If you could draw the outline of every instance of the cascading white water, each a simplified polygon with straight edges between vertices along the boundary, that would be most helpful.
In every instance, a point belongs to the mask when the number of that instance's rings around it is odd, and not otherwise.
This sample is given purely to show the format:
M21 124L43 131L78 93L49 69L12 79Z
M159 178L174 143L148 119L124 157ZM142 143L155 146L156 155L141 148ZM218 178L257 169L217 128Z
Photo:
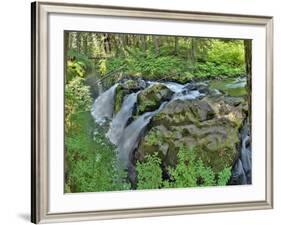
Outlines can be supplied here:
M186 85L179 84L174 82L167 82L163 83L163 84L172 91L174 92L174 94L172 98L174 100L178 99L183 100L192 100L205 95L196 90L189 90L188 86Z
M115 91L118 84L115 84L110 88L99 96L95 101L93 105L92 111L91 113L95 120L98 124L102 124L104 123L106 118L111 119L112 119L114 107L115 95Z
M236 162L232 170L232 179L233 179L235 184L247 184L247 178L244 171L242 161L241 163L240 157Z
M248 123L246 123L243 128L241 134L242 142L241 149L241 153L240 157L243 167L247 179L247 183L251 183L251 177L252 159L251 147L250 142L249 127Z
M179 93L183 91L186 86L184 85L173 82L164 82L163 84L168 88L175 93Z
M129 164L129 156L132 151L136 148L143 133L146 127L149 123L152 117L162 109L166 103L167 102L163 102L160 107L156 110L152 112L147 112L142 115L139 117L128 126L125 129L121 137L117 150L119 158L124 164L127 167Z
M109 130L106 135L113 144L118 145L119 141L121 137L125 127L129 119L132 115L133 110L135 105L137 101L137 97L138 93L133 93L125 97L125 100L123 101L122 106L120 110L113 119L110 126Z
M252 156L251 149L249 131L249 126L248 122L246 122L243 127L241 131L241 141L240 156L236 162L232 170L232 178L235 184L251 184L252 182L251 172L252 168L252 161L251 154Z

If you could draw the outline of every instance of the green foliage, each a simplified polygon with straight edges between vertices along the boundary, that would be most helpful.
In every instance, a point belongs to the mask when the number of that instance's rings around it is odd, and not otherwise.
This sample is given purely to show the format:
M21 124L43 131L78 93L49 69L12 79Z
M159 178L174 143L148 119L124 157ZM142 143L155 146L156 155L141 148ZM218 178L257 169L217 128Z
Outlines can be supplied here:
M74 78L65 85L65 118L66 128L67 130L71 128L72 127L71 118L75 113L81 112L88 111L91 109L92 101L90 94L90 89L88 86L84 85L84 79L78 76Z
M115 150L114 149L115 147L111 145L105 137L103 132L97 130L99 129L93 120L89 112L75 114L72 118L72 122L78 125L76 128L67 133L65 140L66 150L66 158L67 162L65 190L67 192L88 192L103 191L126 190L130 188L130 186L126 180L127 175L123 168L118 163Z
M78 76L82 78L85 77L85 64L79 61L67 61L67 82L68 82L74 78L74 77Z
M243 40L232 40L208 38L181 37L142 35L141 37L137 35L127 34L92 33L84 32L70 32L69 35L70 48L67 53L68 58L72 61L82 63L84 70L88 71L92 68L95 67L101 76L111 72L128 76L141 77L148 80L172 80L185 83L192 79L234 77L245 74L245 62L244 45ZM118 78L113 79L111 76L107 78L112 85ZM89 56L93 56L93 60L89 59Z
M154 154L145 156L145 160L143 163L137 162L136 167L138 184L137 182L137 189L156 189L161 188L162 184L162 171L160 166L161 162L162 161L158 158L157 153Z
M211 167L204 165L201 159L197 159L195 156L194 150L190 149L189 150L182 146L181 146L177 156L178 156L178 162L175 168L169 168L169 173L171 176L172 183L169 183L168 187L184 187L207 186L211 186L218 185L222 186L226 185L231 175L231 168L224 168L220 173L219 171L217 180L216 175L213 171ZM167 187L167 182L166 185Z
M82 65L83 65L83 69L87 72L91 71L91 70L93 67L93 62L89 59L87 54L78 52L77 50L72 48L67 51L67 56L69 60L67 61L77 62Z
M160 137L157 135L157 132L152 131L148 133L150 134L146 136L146 140L149 145L154 145L158 144L159 140Z
M223 41L216 39L212 41L211 48L209 49L208 54L207 60L216 64L226 64L234 66L238 66L243 65L244 61L244 48L243 41L235 40L237 41Z
M108 72L107 67L107 60L103 59L104 60L100 60L99 63L99 71L101 75L104 75Z
M132 76L138 77L140 76L148 80L173 80L181 83L185 83L193 79L227 77L234 77L245 74L244 51L242 41L229 41L227 42L215 39L202 42L198 40L197 52L198 56L197 61L193 62L185 58L185 54L183 54L182 49L186 49L188 45L185 42L185 46L181 44L181 48L177 54L171 52L170 48L165 45L159 49L161 53L157 54L152 47L144 52L142 48L134 47L128 48L127 54L118 57L101 60L99 65L100 71L102 74L119 69L121 66L123 72ZM205 47L202 43L206 43Z
M207 56L205 60L197 63L194 68L194 72L195 76L200 77L213 77L217 78L218 76L223 77L234 77L240 75L245 74L244 48L243 41L235 40L237 41L225 41L214 39L211 44L207 52Z
M178 162L175 168L169 168L169 173L171 176L171 183L169 183L169 187L177 187L181 188L186 187L193 187L197 186L197 172L196 170L198 166L196 164L195 159L195 155L194 155L192 150L187 150L182 147L181 147L178 153Z
M211 186L216 185L215 180L215 175L213 171L210 167L204 166L204 165L201 159L199 159L196 163L197 180L197 184L200 186Z
M137 182L138 189L142 189L165 188L180 188L202 186L213 186L217 185L222 186L226 185L230 178L231 174L231 168L225 168L217 174L215 174L211 167L205 166L201 159L197 159L195 156L194 150L190 149L188 150L182 145L177 155L178 161L175 168L169 167L168 172L170 176L170 180L163 180L162 175L161 164L161 160L156 152L152 155L147 155L142 163L138 162L136 167L137 171L138 183ZM150 138L153 143L157 142L156 138L153 134Z
M221 172L219 172L218 176L218 180L217 185L222 186L226 185L228 182L231 175L231 167L226 167L228 168L224 168Z

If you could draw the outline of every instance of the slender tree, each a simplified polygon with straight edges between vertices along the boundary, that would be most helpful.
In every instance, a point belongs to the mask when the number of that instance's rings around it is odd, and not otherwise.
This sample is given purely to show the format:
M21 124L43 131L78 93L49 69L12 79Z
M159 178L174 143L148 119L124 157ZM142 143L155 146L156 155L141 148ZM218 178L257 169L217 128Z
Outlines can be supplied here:
M244 49L245 63L245 67L247 79L247 83L248 95L249 119L250 125L251 123L251 85L252 67L252 41L250 40L244 40Z
M155 54L157 54L157 56L160 52L160 43L159 36L153 36L154 47L155 49Z
M178 42L179 38L176 36L175 35L174 42L174 54L177 55L178 51Z

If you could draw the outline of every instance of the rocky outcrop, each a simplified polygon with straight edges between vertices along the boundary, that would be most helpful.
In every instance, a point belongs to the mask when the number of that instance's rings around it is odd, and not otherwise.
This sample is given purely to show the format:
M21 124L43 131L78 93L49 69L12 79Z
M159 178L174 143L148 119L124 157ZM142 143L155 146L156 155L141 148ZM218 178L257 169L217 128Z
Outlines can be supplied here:
M139 80L128 79L130 80L125 80L117 85L115 95L114 111L116 114L120 110L125 96L134 92L136 92L145 88L146 88L146 83L144 80L138 79Z
M138 104L137 111L137 115L141 115L145 112L150 112L155 110L159 108L162 102L165 101L170 100L173 94L173 92L167 87L163 84L159 83L155 83L146 89L140 92L138 96L137 102Z
M197 158L201 158L204 164L211 167L216 174L226 167L232 166L237 158L239 153L237 149L239 142L239 130L245 118L246 114L243 108L243 103L242 99L232 99L224 100L221 98L205 98L201 100L175 100L170 102L157 114L153 117L149 130L140 142L139 146L136 153L136 158L142 162L146 154L151 154L157 151L162 160L163 167L174 166L177 164L177 154L180 147L184 146L188 149L193 149Z

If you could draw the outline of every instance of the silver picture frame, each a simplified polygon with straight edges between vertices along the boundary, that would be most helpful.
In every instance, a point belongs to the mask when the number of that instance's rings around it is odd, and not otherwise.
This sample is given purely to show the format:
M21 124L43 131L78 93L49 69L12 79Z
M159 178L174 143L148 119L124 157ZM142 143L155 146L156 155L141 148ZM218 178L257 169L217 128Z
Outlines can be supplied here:
M32 80L31 97L32 105L32 126L31 171L31 222L36 223L92 220L155 216L218 212L248 210L269 209L273 208L273 18L269 16L239 15L202 12L193 12L164 10L143 8L131 8L111 6L74 4L37 2L31 4L31 30ZM266 166L265 171L266 175L265 200L234 203L220 203L197 205L186 205L144 208L96 211L49 213L48 206L49 202L48 191L48 110L49 103L48 84L48 15L51 13L59 13L71 15L77 14L86 15L92 15L139 18L175 20L178 21L192 21L209 22L228 23L241 25L245 24L263 26L266 30L266 54L265 59L266 69L265 73L266 77L266 115L265 148Z

